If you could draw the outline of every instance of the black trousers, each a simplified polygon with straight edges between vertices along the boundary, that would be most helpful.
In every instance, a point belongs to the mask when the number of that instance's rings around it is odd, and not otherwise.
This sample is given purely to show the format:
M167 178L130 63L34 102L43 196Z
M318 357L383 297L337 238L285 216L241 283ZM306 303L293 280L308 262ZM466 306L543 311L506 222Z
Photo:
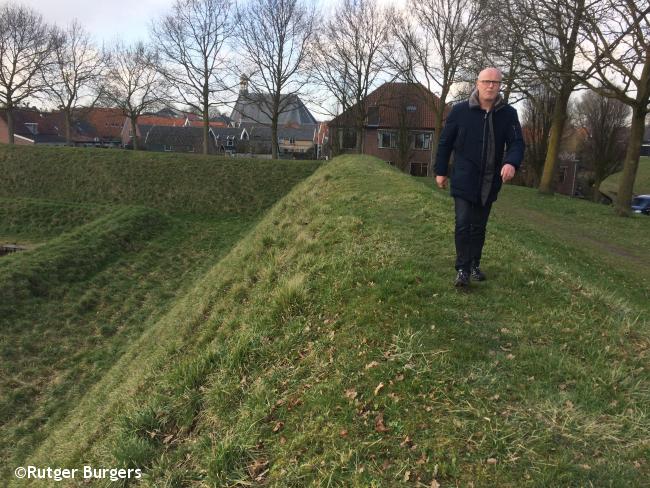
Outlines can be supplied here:
M455 197L455 241L457 257L456 260L456 270L462 269L469 272L471 266L479 266L485 239L486 227L492 204L490 203L485 206L473 203L461 198Z

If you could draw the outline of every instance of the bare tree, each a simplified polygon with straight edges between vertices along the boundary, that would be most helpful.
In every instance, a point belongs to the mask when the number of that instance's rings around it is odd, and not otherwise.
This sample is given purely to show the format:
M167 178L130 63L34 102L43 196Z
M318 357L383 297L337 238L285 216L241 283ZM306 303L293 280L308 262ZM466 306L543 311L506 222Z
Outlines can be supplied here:
M473 48L472 39L483 20L485 9L485 2L478 0L410 0L407 8L412 15L403 17L395 22L393 56L392 68L397 72L398 76L406 81L420 83L438 96L439 102L434 101L432 108L435 114L435 127L432 148L432 160L429 166L428 175L433 173L433 159L437 150L438 140L442 128L445 108L453 85L461 80L464 63L470 59L469 53Z
M525 56L522 44L527 25L526 19L520 10L511 8L507 6L520 0L485 0L483 20L478 26L471 40L472 48L469 53L469 59L464 69L468 72L463 76L473 87L476 74L486 67L492 66L500 68L504 75L501 87L502 95L505 101L512 103L530 96L530 90L538 86L538 79L525 69ZM510 16L504 16L504 12L509 12Z
M8 140L10 144L14 144L14 128L13 109L26 100L42 92L44 86L41 71L51 60L56 38L52 33L52 28L45 22L40 14L24 6L11 4L4 4L0 9L0 102L6 111L8 130Z
M520 0L507 3L506 13L508 21L521 40L520 46L523 51L523 69L546 86L555 90L555 102L543 172L539 187L540 193L553 194L553 181L564 128L567 118L567 109L570 97L579 82L574 65L578 45L580 41L580 34L584 29L586 7L596 0ZM522 18L527 19L525 23L521 23Z
M158 56L155 50L140 42L132 46L115 45L110 54L110 59L102 90L102 99L108 104L119 107L130 120L133 139L133 149L138 151L139 145L137 135L137 120L140 115L161 105L166 98L165 85L158 70Z
M92 97L92 89L103 74L105 57L95 46L88 33L77 20L74 20L65 31L57 31L57 41L55 46L53 63L43 70L44 81L46 86L45 91L56 100L58 106L64 114L66 143L71 144L71 127L75 110L85 101L93 105L95 101Z
M526 150L524 164L526 171L524 183L528 186L537 187L542 177L548 147L549 135L552 124L556 95L554 91L546 87L542 82L535 87L528 90L529 95L525 100L523 106L523 121L526 143Z
M594 91L588 91L582 97L576 106L578 120L587 133L587 138L582 153L584 161L590 163L594 171L593 184L593 200L598 202L599 196L598 189L602 181L610 175L620 170L625 156L627 139L625 135L630 110L628 106L619 100L605 97Z
M230 62L225 49L225 44L233 33L232 4L231 0L176 0L170 13L153 25L153 36L159 48L161 57L161 72L177 96L187 105L201 114L203 121L203 153L207 155L209 146L210 109L225 101L218 95L223 95L227 90L225 78L229 70Z
M589 8L587 38L582 45L581 54L591 61L592 67L582 74L582 80L593 89L604 96L616 99L632 108L631 124L629 140L615 206L618 215L625 216L630 215L630 208L643 138L646 117L650 111L650 4L633 0L606 0Z
M315 40L311 58L316 83L324 88L336 101L341 113L352 109L351 119L356 133L356 152L363 153L363 128L367 115L366 99L377 79L385 70L381 50L386 44L390 28L386 12L371 0L343 0L319 33L315 36Z
M271 119L272 147L272 158L277 159L279 154L278 133L278 123L280 115L294 106L297 95L301 93L309 81L308 53L315 26L315 11L313 5L309 6L298 0L249 0L237 10L238 39L240 43L240 55L245 67L249 70L246 80L251 93L242 93L253 103L257 104L260 111Z

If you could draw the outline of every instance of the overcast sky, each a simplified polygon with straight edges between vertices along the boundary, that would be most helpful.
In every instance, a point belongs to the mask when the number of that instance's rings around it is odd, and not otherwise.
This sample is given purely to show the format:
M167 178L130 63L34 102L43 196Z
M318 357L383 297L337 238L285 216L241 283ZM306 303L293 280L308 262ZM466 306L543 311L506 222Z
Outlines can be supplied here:
M109 44L117 38L127 43L139 40L147 40L150 21L170 9L174 0L16 0L13 2L28 6L41 13L46 20L57 24L62 27L66 26L72 19L77 18L92 35L99 44L103 42Z

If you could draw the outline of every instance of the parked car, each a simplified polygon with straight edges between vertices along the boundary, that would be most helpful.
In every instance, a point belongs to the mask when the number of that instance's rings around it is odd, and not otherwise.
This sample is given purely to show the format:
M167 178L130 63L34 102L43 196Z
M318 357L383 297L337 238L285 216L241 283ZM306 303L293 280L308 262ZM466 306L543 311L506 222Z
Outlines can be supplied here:
M631 207L634 213L641 213L646 215L650 215L650 195L638 195L632 199L632 203Z

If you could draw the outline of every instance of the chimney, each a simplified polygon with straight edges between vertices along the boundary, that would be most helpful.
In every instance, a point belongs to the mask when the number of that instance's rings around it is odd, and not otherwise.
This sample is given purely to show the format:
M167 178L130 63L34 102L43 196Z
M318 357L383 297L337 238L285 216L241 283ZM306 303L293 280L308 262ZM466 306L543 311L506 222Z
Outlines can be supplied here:
M240 78L240 94L248 94L248 78L246 75L242 74Z

